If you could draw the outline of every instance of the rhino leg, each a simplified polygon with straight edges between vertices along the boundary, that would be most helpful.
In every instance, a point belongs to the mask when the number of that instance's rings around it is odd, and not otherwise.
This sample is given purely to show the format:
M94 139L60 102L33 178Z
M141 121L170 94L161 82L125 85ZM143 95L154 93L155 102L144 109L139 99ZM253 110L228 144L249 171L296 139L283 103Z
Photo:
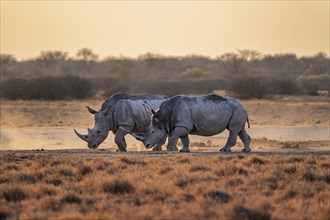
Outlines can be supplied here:
M236 144L236 143L238 132L230 131L230 132L226 145L222 148L219 150L222 152L231 152L231 149L230 148Z
M119 128L115 135L115 143L116 143L119 150L119 151L123 152L127 152L126 151L127 144L124 137L127 133L127 131L120 128Z
M189 145L189 138L187 134L186 136L180 137L181 140L183 144L183 148L179 151L182 152L186 152L186 153L190 152Z
M242 130L244 129L245 123L247 120L247 113L244 109L237 107L236 106L233 110L233 114L227 128L230 132L226 145L221 149L219 150L222 152L231 152L231 150L230 148L236 144L237 137ZM244 135L243 136L245 135L244 132L240 134Z
M165 135L161 142L156 145L152 150L153 151L162 151L162 145L164 145L166 141L167 135Z
M249 147L251 140L251 138L247 133L244 127L238 134L244 145L244 149L241 151L246 152L250 152L251 150L250 145Z
M173 131L169 136L167 148L167 151L178 151L178 149L176 145L179 138L182 137L187 136L189 133L188 129L183 127L176 127ZM189 142L188 143L189 145Z

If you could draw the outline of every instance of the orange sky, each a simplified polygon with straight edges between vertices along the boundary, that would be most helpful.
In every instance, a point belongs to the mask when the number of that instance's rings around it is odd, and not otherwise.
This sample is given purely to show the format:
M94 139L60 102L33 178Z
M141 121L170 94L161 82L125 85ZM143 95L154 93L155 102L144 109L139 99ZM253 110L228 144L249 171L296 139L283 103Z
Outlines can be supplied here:
M67 52L72 56L80 49L84 47L90 48L102 57L109 55L122 55L135 57L140 54L148 52L160 53L166 55L178 55L199 54L215 57L227 52L231 52L241 49L254 49L266 53L281 53L292 52L300 55L312 55L321 51L329 54L329 1L211 1L207 2L187 1L144 1L140 2L130 1L7 1L1 0L1 54L10 54L22 59L36 56L43 50L59 50Z

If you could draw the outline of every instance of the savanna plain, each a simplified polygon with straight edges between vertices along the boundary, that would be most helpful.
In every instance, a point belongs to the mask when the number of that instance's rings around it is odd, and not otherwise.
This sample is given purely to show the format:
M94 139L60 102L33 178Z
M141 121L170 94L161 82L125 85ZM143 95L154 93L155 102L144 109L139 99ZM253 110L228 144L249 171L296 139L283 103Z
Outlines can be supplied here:
M257 128L258 133L252 134L251 153L239 153L242 146L240 140L232 153L220 154L218 151L225 141L225 137L216 136L207 138L195 136L191 138L191 153L185 154L148 151L132 138L128 138L128 153L119 153L111 140L114 136L109 134L108 141L95 150L91 150L74 135L72 128L93 127L93 118L86 110L87 105L98 109L103 100L63 101L1 101L1 140L0 163L0 219L257 219L330 219L330 152L329 139L319 139L317 132L312 139L279 139L276 134L264 137L262 132L264 127L293 129L306 127L310 130L329 127L329 97L277 97L270 100L245 100L241 101L248 111L252 129ZM63 131L61 137L51 134L56 130ZM22 129L25 133L24 139L20 138Z

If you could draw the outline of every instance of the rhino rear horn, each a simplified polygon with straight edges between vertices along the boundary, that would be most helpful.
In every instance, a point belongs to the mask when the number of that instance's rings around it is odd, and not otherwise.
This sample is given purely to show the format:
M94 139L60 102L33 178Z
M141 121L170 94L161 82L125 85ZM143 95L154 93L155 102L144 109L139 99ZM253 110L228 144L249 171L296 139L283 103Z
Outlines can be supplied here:
M92 114L93 114L97 113L97 111L93 109L88 106L87 107L88 111Z

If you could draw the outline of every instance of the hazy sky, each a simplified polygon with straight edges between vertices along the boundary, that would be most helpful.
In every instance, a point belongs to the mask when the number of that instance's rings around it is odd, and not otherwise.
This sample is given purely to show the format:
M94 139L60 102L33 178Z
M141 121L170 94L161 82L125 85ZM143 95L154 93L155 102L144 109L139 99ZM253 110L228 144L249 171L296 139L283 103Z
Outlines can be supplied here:
M108 55L122 55L135 57L140 54L148 52L160 53L166 55L180 55L197 54L215 57L227 52L233 52L239 49L253 49L266 53L281 53L292 52L300 55L312 55L322 51L329 55L329 1L216 1L204 2L192 1L144 1L140 2L132 1L33 1L1 1L1 53L14 55L18 58L25 58L37 56L43 50L59 50L67 52L72 56L81 48L86 47L90 48L102 57Z

